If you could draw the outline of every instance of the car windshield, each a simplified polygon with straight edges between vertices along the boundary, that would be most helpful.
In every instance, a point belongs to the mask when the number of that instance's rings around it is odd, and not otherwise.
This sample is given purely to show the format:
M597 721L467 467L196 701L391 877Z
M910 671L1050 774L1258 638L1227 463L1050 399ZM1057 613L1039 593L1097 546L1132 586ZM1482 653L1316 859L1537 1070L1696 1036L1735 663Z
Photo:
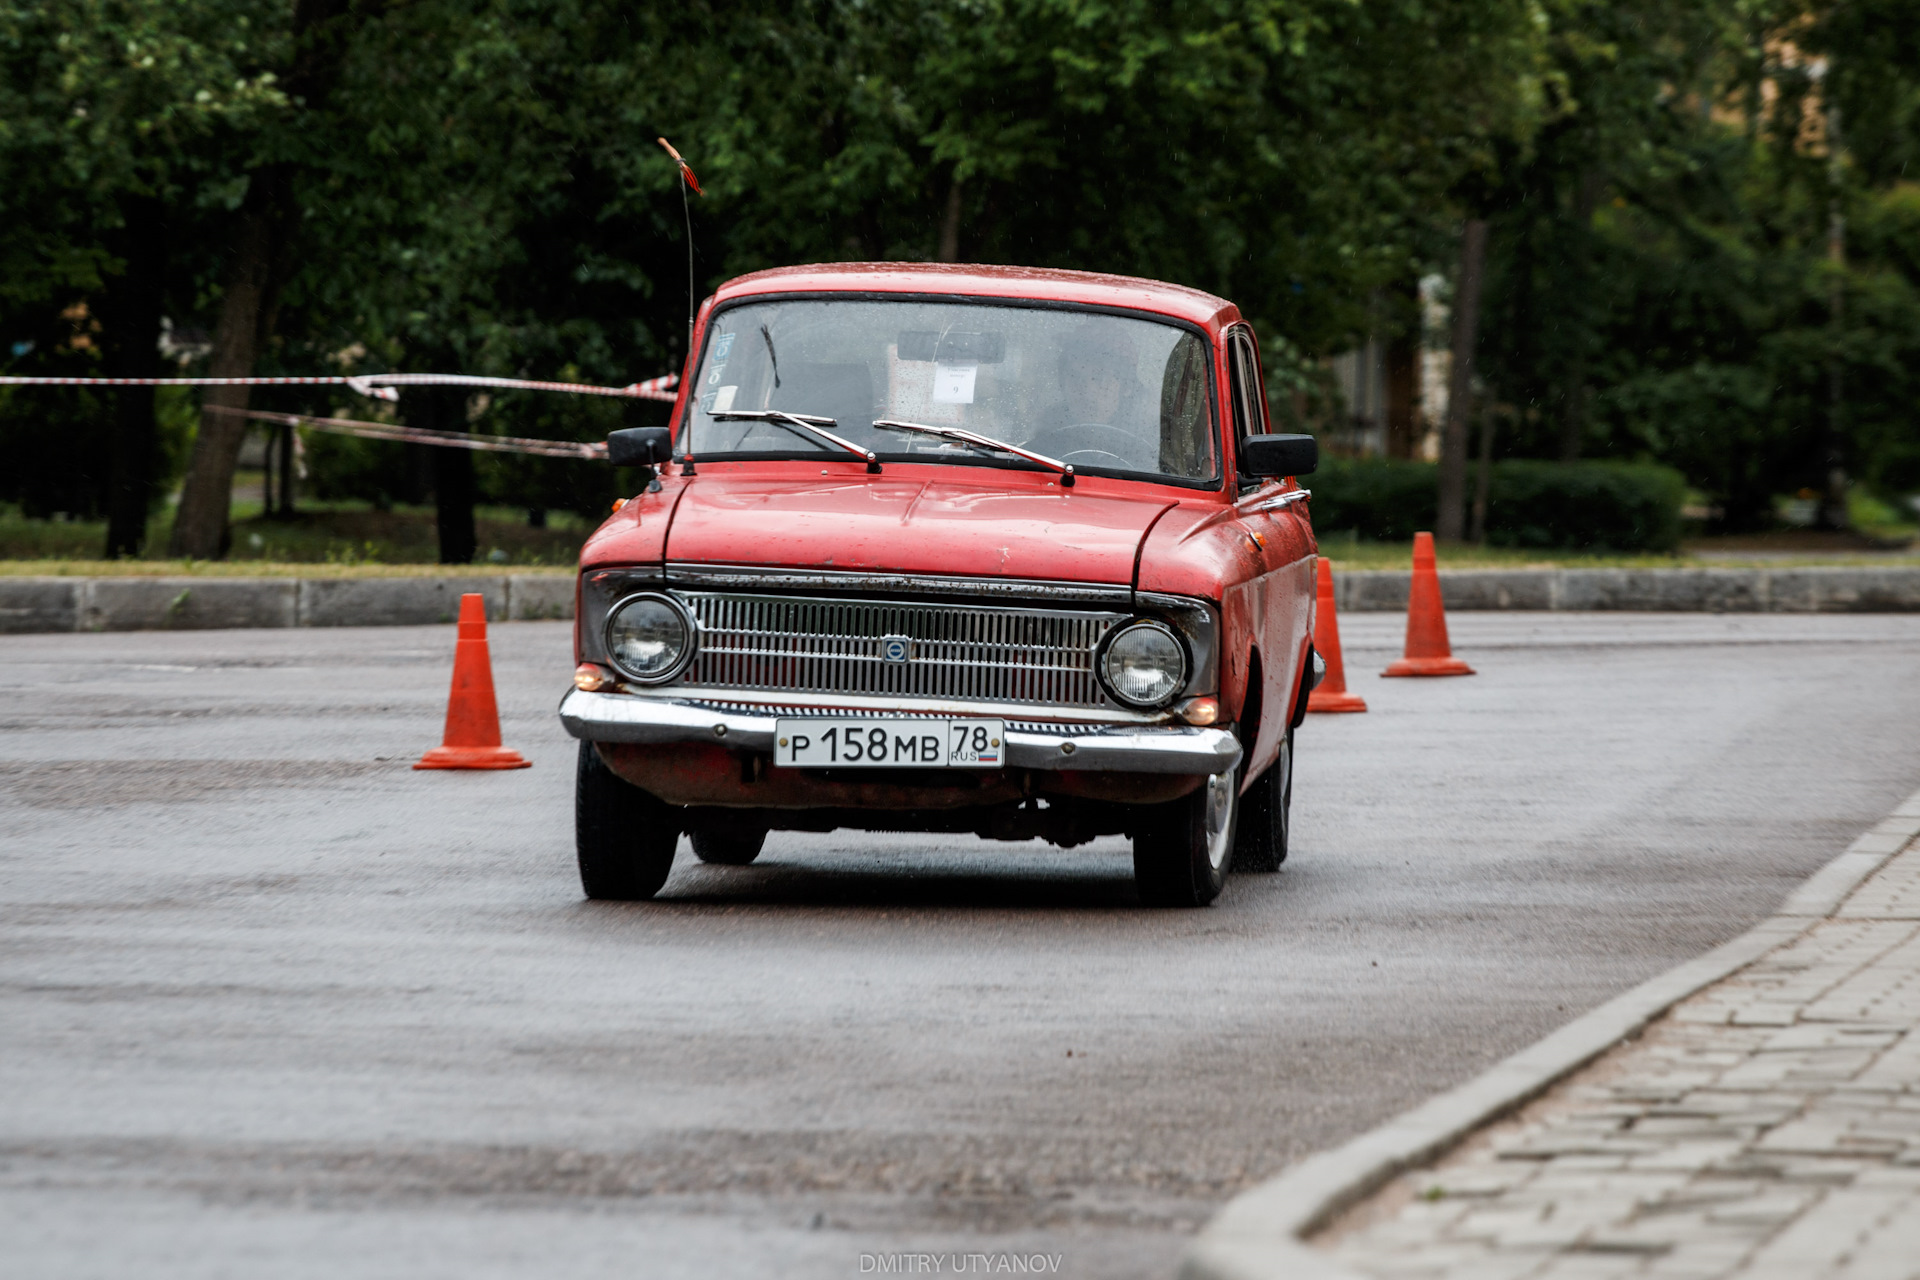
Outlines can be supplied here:
M873 428L876 418L962 428L1069 463L1077 470L1212 482L1219 474L1210 403L1206 343L1190 330L1142 318L1012 305L848 299L773 300L734 306L712 320L683 451L701 457L761 453L789 457L835 453L832 446L773 422L725 417L731 411L780 410L835 419L833 432L888 459L969 461L1026 468L1035 464L950 440Z

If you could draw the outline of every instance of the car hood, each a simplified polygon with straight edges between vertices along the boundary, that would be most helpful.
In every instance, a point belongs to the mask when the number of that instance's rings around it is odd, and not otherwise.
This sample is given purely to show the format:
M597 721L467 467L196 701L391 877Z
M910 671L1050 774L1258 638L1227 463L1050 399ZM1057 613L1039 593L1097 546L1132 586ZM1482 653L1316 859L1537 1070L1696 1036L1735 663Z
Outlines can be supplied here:
M1019 487L961 479L836 475L798 484L790 477L731 475L710 468L689 484L675 509L665 548L667 561L1037 579L1131 585L1141 537L1173 502L1161 496L1091 493L1087 481L1070 491L1021 474Z

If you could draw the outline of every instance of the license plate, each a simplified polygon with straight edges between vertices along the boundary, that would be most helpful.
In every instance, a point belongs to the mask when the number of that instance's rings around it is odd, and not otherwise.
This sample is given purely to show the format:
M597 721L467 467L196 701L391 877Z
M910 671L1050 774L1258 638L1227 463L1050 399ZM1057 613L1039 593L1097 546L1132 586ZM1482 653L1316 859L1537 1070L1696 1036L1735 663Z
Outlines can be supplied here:
M997 719L912 719L822 718L776 720L774 764L792 767L999 768L1005 763L1004 722Z

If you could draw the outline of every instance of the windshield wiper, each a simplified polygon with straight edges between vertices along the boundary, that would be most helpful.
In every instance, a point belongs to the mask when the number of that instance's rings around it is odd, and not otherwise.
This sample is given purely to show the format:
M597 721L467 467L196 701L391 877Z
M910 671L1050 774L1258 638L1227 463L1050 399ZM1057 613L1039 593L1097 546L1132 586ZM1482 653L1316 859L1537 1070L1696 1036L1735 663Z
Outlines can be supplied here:
M875 453L824 428L838 425L837 420L830 417L797 414L772 409L766 410L722 410L708 413L713 420L754 420L771 422L815 437L856 456L865 462L869 473L880 474L881 468Z
M1033 462L1060 473L1062 487L1072 487L1075 482L1075 472L1072 465L1009 443L959 428L929 425L899 420L881 419L871 423L874 428L898 430L931 435L952 440L978 448L1010 454Z

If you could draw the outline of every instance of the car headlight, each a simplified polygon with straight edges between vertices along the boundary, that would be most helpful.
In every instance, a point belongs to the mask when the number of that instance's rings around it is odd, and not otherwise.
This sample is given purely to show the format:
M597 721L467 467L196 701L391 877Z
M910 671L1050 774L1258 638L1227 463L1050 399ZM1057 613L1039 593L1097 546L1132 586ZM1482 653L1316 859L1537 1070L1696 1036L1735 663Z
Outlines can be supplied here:
M1122 627L1109 638L1101 658L1101 674L1108 691L1120 702L1139 708L1154 708L1164 704L1185 687L1188 677L1188 659L1185 647L1169 627L1156 621L1138 621Z
M616 605L610 613L606 626L607 655L623 675L640 683L661 683L677 675L694 653L695 628L684 607L671 597L651 593L632 596Z

